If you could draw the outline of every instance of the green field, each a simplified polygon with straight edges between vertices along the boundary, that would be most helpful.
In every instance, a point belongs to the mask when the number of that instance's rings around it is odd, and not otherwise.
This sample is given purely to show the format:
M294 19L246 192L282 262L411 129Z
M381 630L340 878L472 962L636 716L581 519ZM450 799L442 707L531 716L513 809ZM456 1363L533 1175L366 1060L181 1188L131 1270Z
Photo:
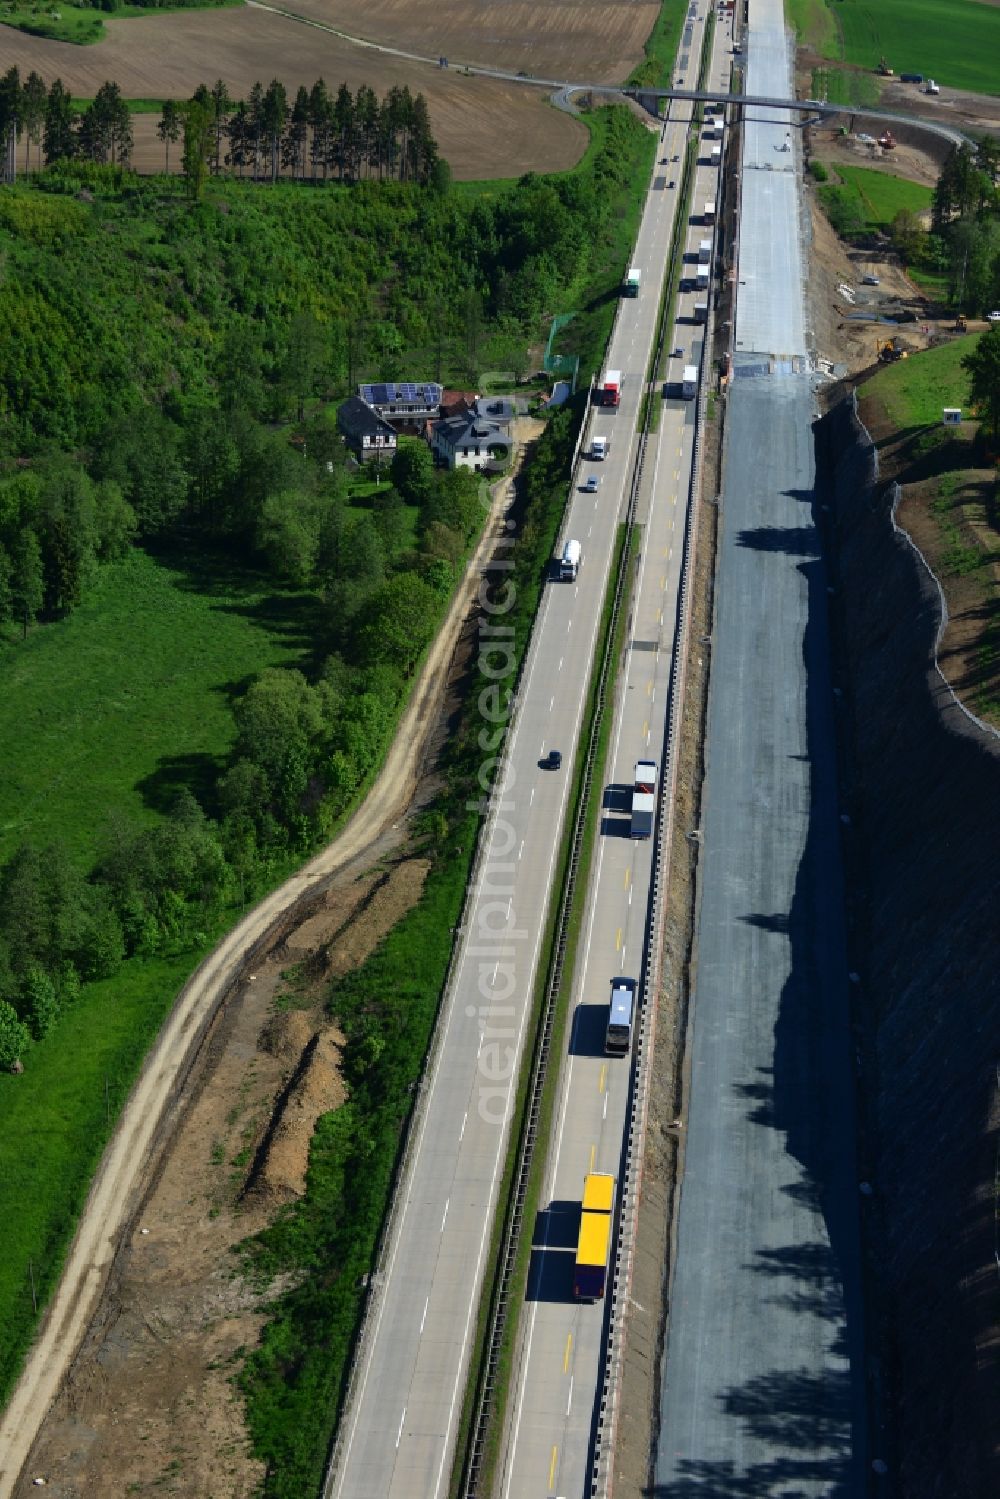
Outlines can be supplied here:
M68 1242L105 1143L144 1056L179 989L195 965L234 920L236 912L220 917L217 929L204 932L204 947L128 965L127 976L92 984L52 1033L33 1047L29 1066L21 1077L0 1074L0 1219L3 1223L3 1251L0 1260L0 1396L5 1399L36 1320L32 1309L31 1276L41 1306L55 1285Z
M879 82L873 75L846 68L813 68L812 73L812 98L828 102L849 104L859 108L877 105L879 98Z
M883 55L898 76L901 72L919 72L948 87L1000 95L1000 7L975 0L904 0L839 0L829 7L830 25L817 14L817 0L788 0L788 12L802 43L811 46L823 56L851 63L873 73Z
M955 338L947 344L920 353L883 369L864 385L864 393L880 398L891 421L900 430L940 423L942 408L948 406L969 407L969 377L961 366L961 360L974 347L980 334Z
M125 3L102 9L51 0L47 3L26 3L22 0L0 0L0 23L49 39L84 45L99 42L106 34L104 21L136 17L151 17L171 11L242 4L244 0L190 0L185 4L145 6Z
M158 561L138 549L122 562L102 567L82 605L64 620L33 629L25 641L9 630L0 642L0 669L4 684L4 711L0 719L0 758L6 770L0 784L0 859L26 839L40 846L58 837L82 867L90 867L101 830L113 814L150 822L166 810L181 783L197 794L209 788L233 739L231 695L266 666L297 663L307 648L314 597L281 591L248 569Z
M919 215L930 209L933 195L932 190L920 184L884 172L838 164L825 163L830 174L841 179L839 184L831 182L818 188L820 198L834 225L838 228L838 213L850 215L866 232L887 228L902 209Z

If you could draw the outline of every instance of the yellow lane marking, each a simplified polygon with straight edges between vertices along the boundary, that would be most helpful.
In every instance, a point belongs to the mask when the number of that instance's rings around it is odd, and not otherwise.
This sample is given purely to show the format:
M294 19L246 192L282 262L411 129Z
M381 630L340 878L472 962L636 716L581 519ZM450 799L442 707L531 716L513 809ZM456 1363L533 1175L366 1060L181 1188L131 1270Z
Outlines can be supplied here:
M594 1169L596 1150L596 1145L592 1144L590 1154L590 1162L589 1171L592 1173Z
M565 1347L563 1370L564 1368L564 1373L568 1372L572 1343L572 1332L567 1335L566 1349Z
M616 942L616 951L620 951L622 943L622 930L620 927L617 931Z
M626 869L624 879L625 884L625 888L627 889L630 881L630 870Z
M644 722L643 729L643 736L648 738L649 732L649 725L648 720Z
M550 1469L548 1487L550 1491L554 1488L555 1476L557 1463L558 1451L557 1447L553 1445Z
M603 1094L605 1090L607 1071L607 1064L603 1064L602 1067L599 1082L599 1092Z
M647 685L647 696L652 696L652 680L651 678Z

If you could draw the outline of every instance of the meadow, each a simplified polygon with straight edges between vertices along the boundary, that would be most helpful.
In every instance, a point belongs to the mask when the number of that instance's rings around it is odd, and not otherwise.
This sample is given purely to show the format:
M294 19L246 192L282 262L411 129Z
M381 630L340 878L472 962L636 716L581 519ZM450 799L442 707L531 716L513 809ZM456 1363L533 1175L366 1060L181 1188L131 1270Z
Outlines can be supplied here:
M6 0L0 6L0 23L35 36L80 45L90 45L101 41L106 35L105 21L149 16L179 10L239 5L243 0L188 0L184 3L148 5L123 3L100 7L74 4L69 0L35 0Z
M860 222L865 231L886 229L901 210L920 215L931 209L932 190L922 185L885 172L839 164L827 164L827 169L841 179L840 184L828 183L819 188L820 198L836 226L838 212Z
M1000 95L1000 7L975 0L951 0L944 6L937 0L881 0L877 6L869 0L842 0L828 7L832 25L818 13L816 0L793 0L789 11L801 42L814 48L823 56L847 62L873 73L883 55L896 74L914 72L933 76L943 86Z
M980 334L954 339L948 343L882 369L865 386L865 394L882 400L891 423L901 431L940 422L942 408L946 406L969 407L969 377L960 363L975 345Z
M284 589L248 566L178 553L157 558L136 548L125 560L103 566L80 607L63 619L31 630L23 641L17 628L8 625L0 642L0 668L4 682L4 711L0 719L0 755L7 772L0 784L0 860L26 839L41 847L58 838L82 868L92 865L104 827L115 817L142 824L157 820L183 784L207 798L231 748L235 732L230 703L251 677L268 667L300 664L308 648L315 596Z

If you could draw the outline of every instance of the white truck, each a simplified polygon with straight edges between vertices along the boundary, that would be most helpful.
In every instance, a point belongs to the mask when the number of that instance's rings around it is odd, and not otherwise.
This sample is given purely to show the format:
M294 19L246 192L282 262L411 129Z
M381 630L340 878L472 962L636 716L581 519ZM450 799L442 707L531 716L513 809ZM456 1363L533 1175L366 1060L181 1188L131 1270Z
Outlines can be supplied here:
M708 313L708 302L700 301L694 304L694 319L696 323L701 324L707 323Z
M591 441L590 456L592 460L599 461L603 461L607 456L609 449L609 441L607 437L603 436L594 436Z
M717 144L712 147L710 159L711 165L717 168L721 167L722 159L722 146Z
M707 202L704 204L703 217L703 221L705 225L714 225L716 213L714 202Z
M696 268L695 285L695 290L707 290L709 279L709 270L708 266L700 265Z
M649 760L641 760L635 764L631 815L630 836L635 839L644 839L652 836L656 812L656 797L657 767L656 762Z
M566 542L559 563L559 578L564 581L576 581L581 561L582 546L578 540L572 539Z
M722 117L716 116L710 116L706 119L705 126L705 138L712 140L720 140L723 138L724 126L724 121Z
M710 238L700 240L698 251L698 263L702 265L710 264L712 252L712 240Z
M924 92L929 95L940 95L940 88L933 78L928 78L925 87Z
M695 365L684 366L682 377L682 397L686 400L692 399L696 396L698 383L698 371Z
M632 267L628 270L622 293L627 297L635 298L639 296L641 285L641 268L637 267Z

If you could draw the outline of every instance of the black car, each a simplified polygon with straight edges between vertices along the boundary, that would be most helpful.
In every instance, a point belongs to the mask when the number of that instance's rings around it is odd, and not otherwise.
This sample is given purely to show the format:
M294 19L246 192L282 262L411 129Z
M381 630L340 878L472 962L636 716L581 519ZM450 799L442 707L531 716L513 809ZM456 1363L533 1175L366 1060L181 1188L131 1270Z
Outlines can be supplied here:
M552 770L557 770L561 768L562 760L562 756L561 751L552 749L541 763L544 768Z

